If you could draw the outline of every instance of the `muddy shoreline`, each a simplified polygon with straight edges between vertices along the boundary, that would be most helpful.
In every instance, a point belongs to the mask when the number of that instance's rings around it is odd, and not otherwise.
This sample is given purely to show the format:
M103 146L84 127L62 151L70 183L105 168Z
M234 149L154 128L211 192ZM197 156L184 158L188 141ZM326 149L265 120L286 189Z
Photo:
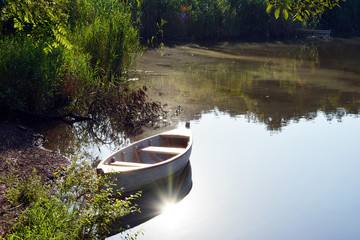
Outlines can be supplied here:
M38 134L30 128L20 124L4 122L0 122L0 177L2 177L9 173L10 166L14 168L20 176L30 176L34 174L33 170L36 169L36 174L41 175L43 183L48 183L55 180L54 173L58 167L68 164L67 163L67 159L59 154L55 152L43 148L42 145L46 140L42 135ZM3 236L10 230L11 226L17 219L26 206L12 206L6 197L6 191L8 187L8 182L0 182L0 236Z

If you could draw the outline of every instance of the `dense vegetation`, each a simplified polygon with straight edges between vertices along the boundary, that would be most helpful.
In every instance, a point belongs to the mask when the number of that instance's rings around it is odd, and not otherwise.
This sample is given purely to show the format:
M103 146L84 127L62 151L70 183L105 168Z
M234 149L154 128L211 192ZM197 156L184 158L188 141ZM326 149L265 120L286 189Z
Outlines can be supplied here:
M7 235L5 239L104 239L112 229L110 228L116 221L119 222L122 217L130 213L139 210L129 202L140 196L140 193L126 198L121 196L119 192L115 193L108 182L105 177L97 175L92 169L91 165L87 163L78 163L74 161L67 168L61 169L56 173L57 181L51 184L44 184L40 176L34 171L32 175L28 177L22 176L17 170L13 168L10 161L4 166L9 169L9 174L0 177L0 183L4 183L8 186L7 197L12 204L17 208L28 207L19 218L17 224L13 227L12 232ZM100 189L99 186L105 186Z
M181 1L171 1L145 0L142 6L142 21L141 36L145 39L149 39L161 28L156 24L161 22L161 19L168 21L163 27L165 39L177 42L186 41L201 41L238 40L265 40L271 37L275 38L291 36L295 28L289 23L282 19L277 20L266 13L267 6L265 0L253 0L249 1L233 0L209 0L199 1L195 0Z
M334 34L338 36L343 36L347 37L352 36L360 36L360 1L356 0L346 0L346 3L341 5L341 8L335 8L331 11L328 11L324 13L319 21L319 27L325 29L332 29Z
M307 24L312 28L316 22L322 27L331 29L336 33L360 34L360 3L356 0L341 1L337 0L317 0L318 6L308 5L310 1L230 0L90 0L0 0L0 109L6 116L16 112L29 113L72 120L83 119L98 119L111 118L110 124L120 123L133 127L151 122L163 114L160 103L147 101L146 88L131 90L127 88L127 79L134 64L146 45L150 47L166 42L237 40L265 40L294 37L296 29ZM90 169L72 165L56 186L57 191L41 185L36 177L25 179L2 179L13 184L8 193L8 197L15 205L28 204L28 208L9 239L32 239L40 235L44 238L54 237L61 239L101 238L107 231L107 225L113 218L133 210L127 201L119 201L110 197L111 192L98 190L98 186L104 180L91 175ZM339 3L341 7L329 12L323 10L335 7ZM100 124L94 126L107 126Z
M320 22L320 26L333 29L333 32L359 34L359 2L354 0L340 1L328 1L318 0L319 7L314 10L312 6L295 4L287 0L273 2L268 0L142 0L121 1L111 0L49 0L33 1L7 0L0 2L0 9L2 13L0 20L0 108L4 111L14 110L26 112L49 113L65 116L81 116L87 119L98 115L99 109L103 112L121 112L122 119L133 125L139 118L129 106L137 102L137 112L144 118L157 118L156 111L162 107L157 103L151 104L153 111L147 115L146 97L144 89L135 92L126 90L126 79L139 54L144 50L139 42L152 46L165 42L237 40L264 40L294 37L297 29L305 23L293 20L302 19L312 26L313 21ZM335 7L338 3L342 7L323 14L324 9Z
M360 35L360 30L359 25L360 21L358 15L360 9L359 2L355 0L335 0L327 1L323 0L311 1L296 1L282 0L278 1L266 0L184 0L180 1L170 0L144 0L142 5L141 20L141 29L140 34L143 40L151 42L152 36L159 31L164 34L164 38L170 43L174 42L179 43L185 41L216 41L229 40L236 41L240 40L251 41L256 41L292 38L296 36L296 29L303 27L311 28L318 26L328 29L332 29L334 33L347 31L354 35ZM161 25L162 20L166 21L167 24ZM331 9L331 11L325 11Z
M101 113L117 112L120 118L133 126L139 119L138 115L134 113L134 105L138 114L146 119L156 117L156 111L162 109L155 103L151 104L153 111L149 111L146 102L145 89L130 91L126 89L126 76L143 49L139 42L137 22L133 6L137 7L136 3L103 0L53 1L48 0L36 1L28 1L10 0L6 2L2 1L0 6L3 13L0 28L2 34L0 40L0 109L7 112L13 111L30 112L49 116L68 117L72 120L93 118Z

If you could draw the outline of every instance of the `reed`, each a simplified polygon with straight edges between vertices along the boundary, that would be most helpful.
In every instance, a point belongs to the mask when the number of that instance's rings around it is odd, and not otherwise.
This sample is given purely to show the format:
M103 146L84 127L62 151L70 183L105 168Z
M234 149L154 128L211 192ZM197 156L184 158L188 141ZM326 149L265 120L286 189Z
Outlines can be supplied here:
M60 50L54 50L51 54L44 53L44 45L27 38L17 37L8 37L0 41L0 105L5 106L9 108L33 111L39 111L44 109L51 108L58 94L57 90L61 82L59 78L60 70L62 63L62 54Z
M49 48L49 41L53 36L46 31L41 34L37 33L35 38L30 26L26 33L18 31L0 39L0 108L8 111L16 110L39 113L51 111L55 113L65 114L69 112L80 114L88 114L91 103L99 99L99 87L119 87L125 79L129 69L133 65L143 49L139 42L138 29L134 20L136 10L131 3L120 1L96 0L76 0L70 2L61 12L66 15L70 24L64 33L70 45L61 45L57 39ZM12 28L0 20L1 30L5 33L4 27ZM90 97L96 95L96 99ZM9 9L7 5L4 10Z
M112 80L121 81L128 70L134 63L138 56L143 50L138 40L138 30L133 23L131 5L120 1L108 1L102 0L98 1L88 0L81 0L76 6L77 10L73 7L79 15L74 17L79 18L74 25L74 30L72 36L73 42L76 42L79 52L88 55L92 70L96 73L96 77L100 77L104 81L108 82Z

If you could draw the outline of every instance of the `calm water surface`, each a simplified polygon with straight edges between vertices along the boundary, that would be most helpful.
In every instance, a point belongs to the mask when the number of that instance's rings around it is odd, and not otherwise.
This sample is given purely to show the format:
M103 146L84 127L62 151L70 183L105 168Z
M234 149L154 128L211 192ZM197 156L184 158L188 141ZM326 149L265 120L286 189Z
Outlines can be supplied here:
M219 44L215 46L184 46L146 52L131 85L138 86L147 85L151 98L168 104L168 127L155 130L147 130L141 135L128 138L120 133L116 135L120 141L110 144L102 144L88 137L77 140L75 130L67 130L60 134L48 133L52 147L63 153L80 151L94 158L102 158L120 146L168 128L173 128L190 120L195 139L190 161L192 188L174 205L171 199L162 199L161 204L164 211L128 231L135 232L142 229L143 234L137 239L243 239L247 240L316 239L360 239L360 154L358 137L360 133L360 39L314 40L300 44L273 43L269 44ZM77 144L71 148L55 144L58 140L64 143L65 135L73 136L70 141ZM118 234L109 239L120 239L124 235Z
M330 122L321 114L312 121L302 120L283 129L282 133L272 134L261 124L250 123L244 116L232 117L226 113L215 111L202 115L201 119L192 122L192 128L196 138L191 159L193 187L189 194L169 212L154 218L135 230L142 229L145 235L141 239L289 239L359 239L360 233L358 226L360 219L359 189L360 179L359 173L360 165L358 136L360 132L359 118L345 117L341 123L336 121Z

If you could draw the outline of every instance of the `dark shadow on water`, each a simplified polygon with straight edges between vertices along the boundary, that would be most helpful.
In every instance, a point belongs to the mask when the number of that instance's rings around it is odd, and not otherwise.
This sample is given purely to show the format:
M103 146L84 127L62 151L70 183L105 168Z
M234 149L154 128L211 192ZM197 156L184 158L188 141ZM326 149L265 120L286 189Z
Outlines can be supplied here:
M128 229L133 228L161 214L164 206L167 202L175 203L179 202L189 194L192 188L193 183L192 180L192 174L190 161L183 169L178 172L171 175L168 178L152 183L142 190L142 196L136 200L132 200L132 204L137 204L140 209L140 212L135 212L128 215L123 218L117 222L113 223L111 232L109 236L117 234L119 229L121 228L125 230ZM132 193L128 193L124 196L131 194Z

